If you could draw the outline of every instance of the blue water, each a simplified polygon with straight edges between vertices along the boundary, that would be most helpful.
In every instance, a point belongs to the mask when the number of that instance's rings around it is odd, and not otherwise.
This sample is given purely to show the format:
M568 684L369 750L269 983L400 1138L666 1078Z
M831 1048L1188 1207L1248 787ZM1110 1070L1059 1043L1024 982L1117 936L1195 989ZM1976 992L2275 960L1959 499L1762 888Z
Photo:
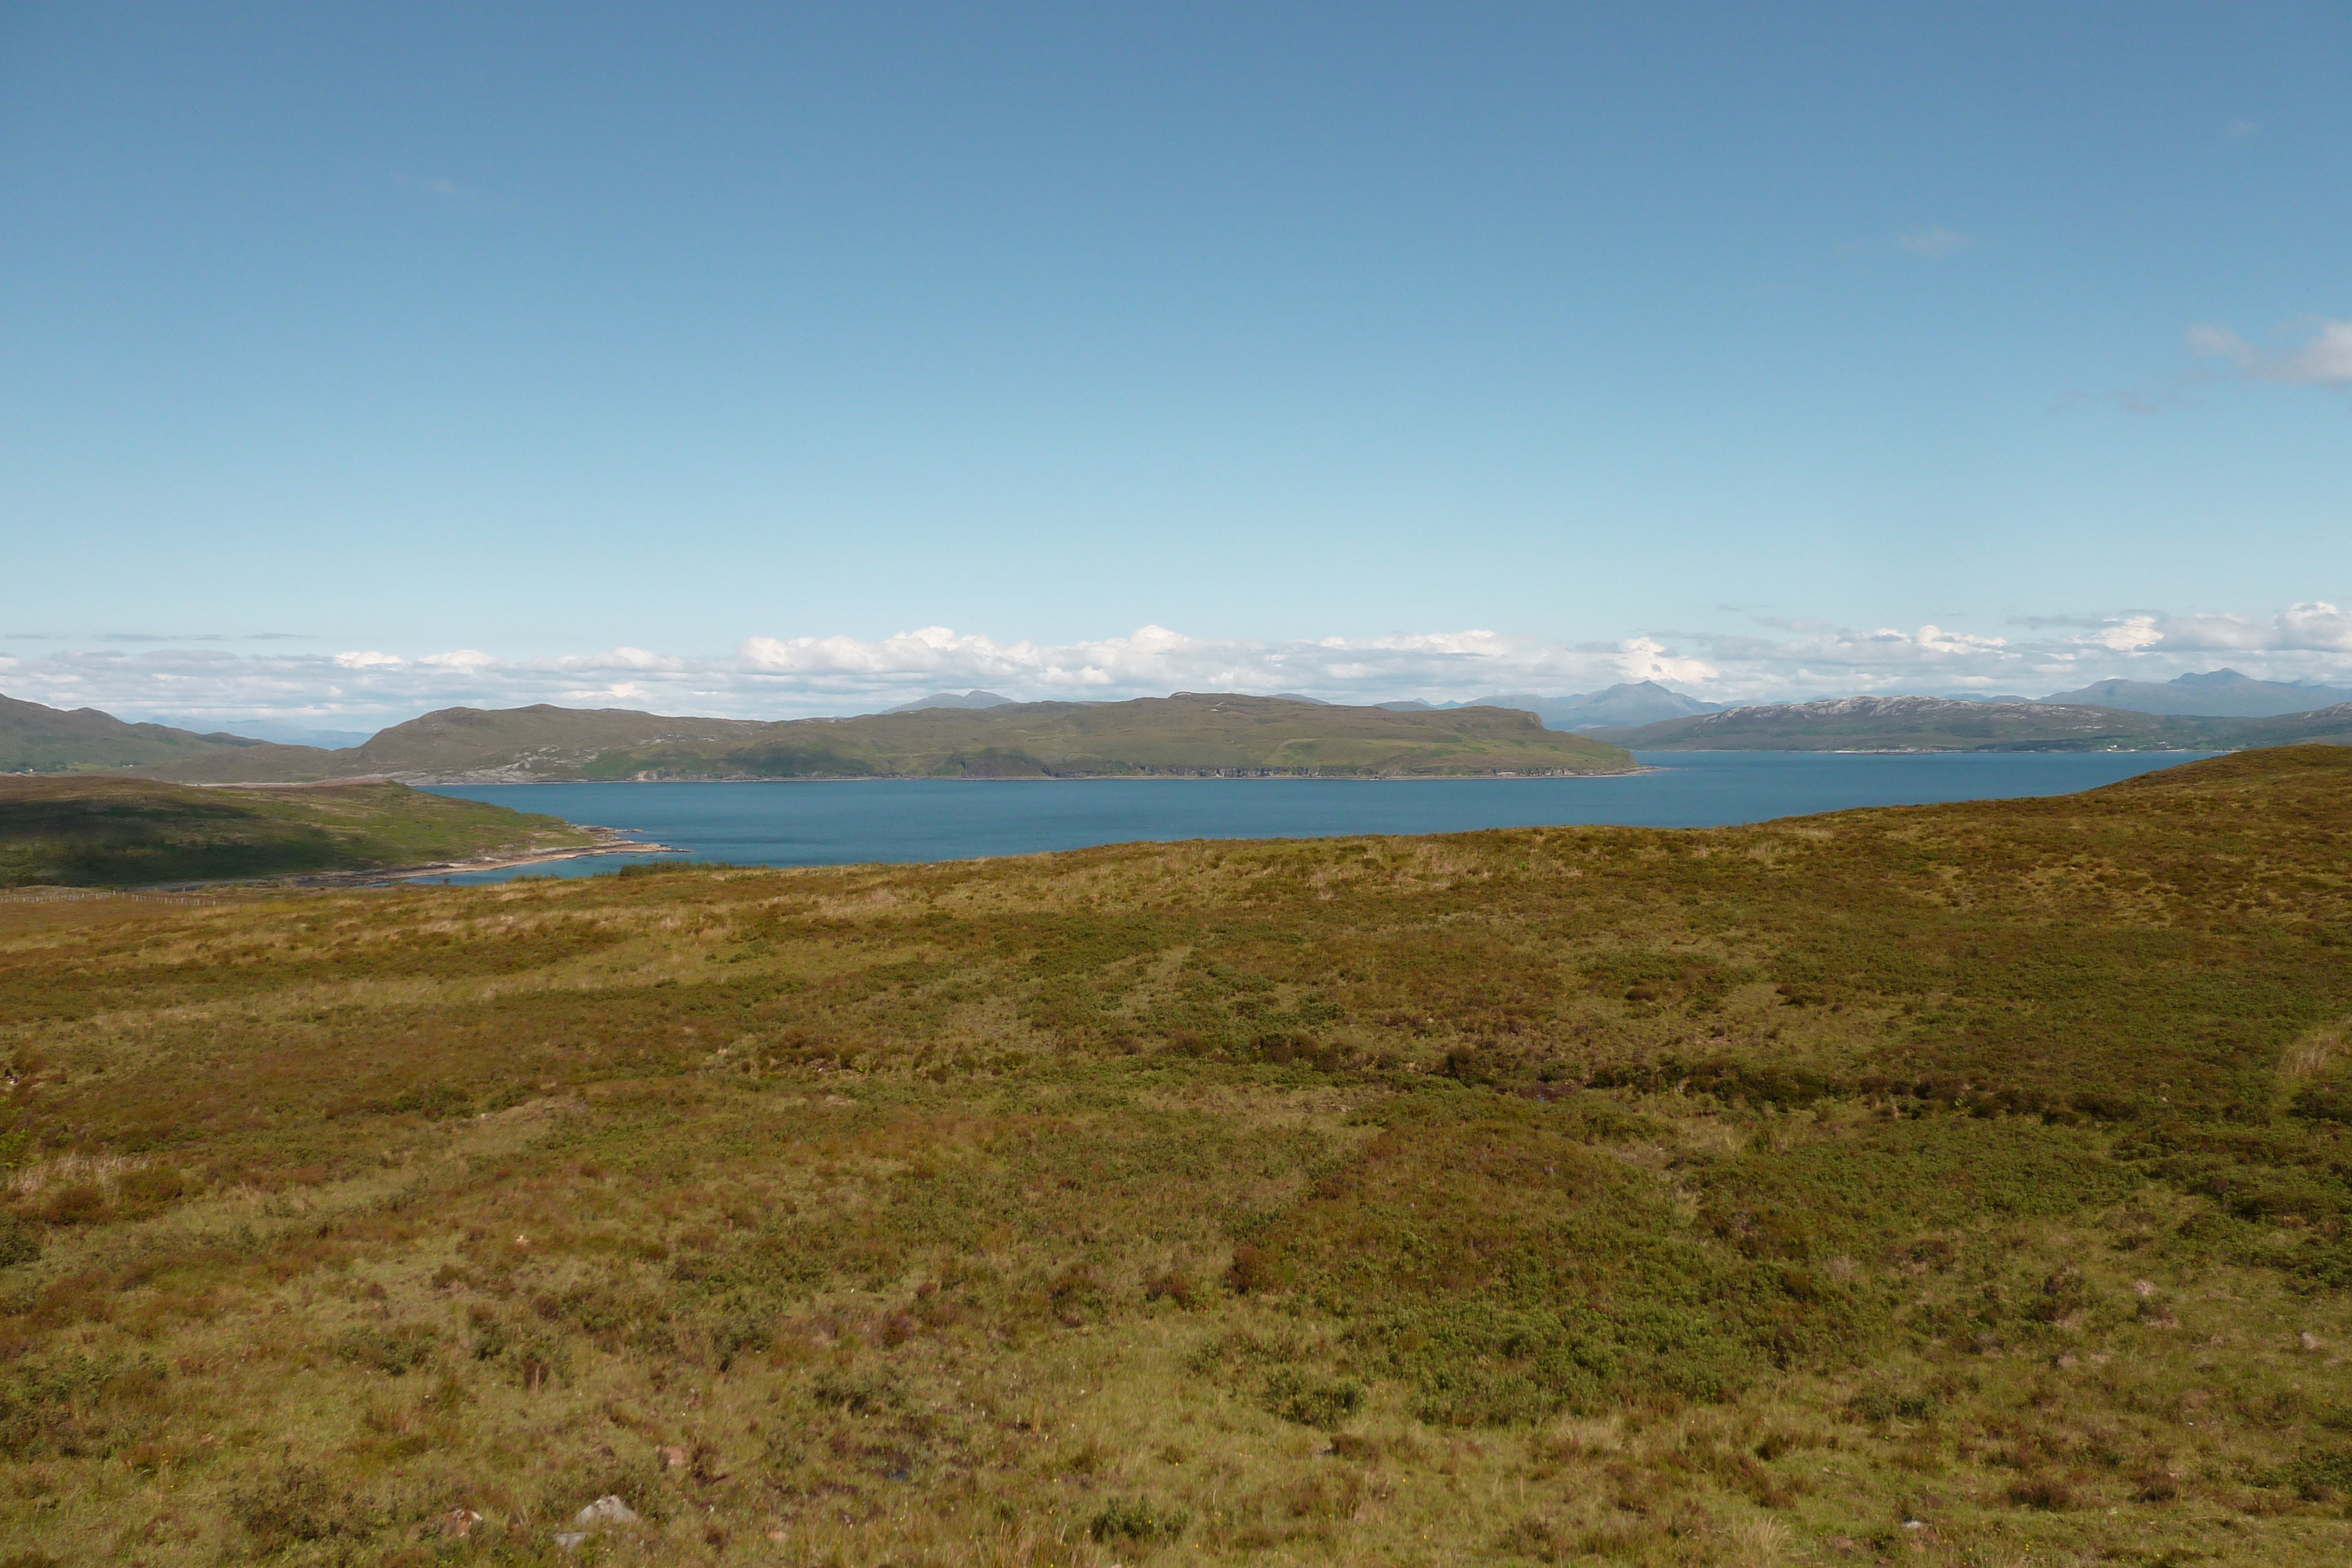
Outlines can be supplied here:
M999 781L922 780L742 783L610 783L437 787L436 792L638 832L699 860L775 866L933 861L1026 853L1124 841L1440 832L1556 823L1699 828L1852 808L2072 793L2193 759L2186 753L1971 753L1887 756L1781 752L1637 753L1652 772L1595 779L1343 781L1189 779ZM615 854L446 878L457 883L499 882L519 875L581 876L679 856Z

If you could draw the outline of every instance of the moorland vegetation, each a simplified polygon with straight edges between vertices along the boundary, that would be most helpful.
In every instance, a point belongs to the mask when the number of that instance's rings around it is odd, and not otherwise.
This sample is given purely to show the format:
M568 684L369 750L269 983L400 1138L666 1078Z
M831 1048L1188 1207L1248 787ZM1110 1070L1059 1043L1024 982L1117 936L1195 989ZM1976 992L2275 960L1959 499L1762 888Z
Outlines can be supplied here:
M0 904L6 1181L0 1260L0 1532L18 1562L1108 1563L2334 1563L2352 1551L2352 748L2301 747L2197 762L2073 798L1859 811L1703 831L1561 827L1429 838L1140 845L926 867L663 871L493 887L263 896L190 911L123 902Z

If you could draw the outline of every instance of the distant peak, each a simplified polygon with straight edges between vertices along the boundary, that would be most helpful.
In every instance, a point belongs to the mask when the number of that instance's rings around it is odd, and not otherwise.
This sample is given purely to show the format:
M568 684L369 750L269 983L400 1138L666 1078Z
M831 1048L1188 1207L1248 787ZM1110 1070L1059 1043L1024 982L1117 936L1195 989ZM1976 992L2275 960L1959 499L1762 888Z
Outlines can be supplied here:
M889 715L929 709L980 709L1003 706L1013 706L1014 699L983 690L975 689L962 694L943 692L883 710Z

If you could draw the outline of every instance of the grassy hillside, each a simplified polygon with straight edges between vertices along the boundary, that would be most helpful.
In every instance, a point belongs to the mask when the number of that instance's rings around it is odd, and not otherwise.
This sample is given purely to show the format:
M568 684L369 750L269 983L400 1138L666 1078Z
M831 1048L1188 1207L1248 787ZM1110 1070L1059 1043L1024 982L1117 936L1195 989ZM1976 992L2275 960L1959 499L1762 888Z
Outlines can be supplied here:
M1494 708L1402 712L1238 695L1180 694L1169 698L1101 704L1038 703L975 710L945 709L774 725L754 743L728 749L657 747L601 757L589 768L604 778L674 770L766 778L890 776L1020 778L1245 773L1420 776L1617 771L1633 765L1615 747L1546 730L1532 714Z
M775 727L762 721L669 716L619 709L574 709L538 705L508 710L445 709L382 730L361 747L272 759L286 770L276 774L240 773L236 757L207 757L169 770L173 778L201 780L291 778L401 777L417 781L466 777L492 779L586 777L599 757L671 747L720 751L751 742Z
M607 779L786 779L901 777L1024 778L1236 773L1416 776L1615 771L1632 765L1618 747L1547 730L1530 715L1490 707L1413 714L1239 695L1185 695L1112 704L1045 703L772 723L669 717L615 710L571 710L544 706L511 710L448 709L383 731L361 747L293 759L297 776L396 776L415 781ZM208 757L172 771L174 777L232 777L236 759Z
M2248 721L2185 718L2098 707L2040 704L1982 704L1927 697L1845 697L1801 704L1741 706L1713 714L1633 727L1593 731L1594 736L1636 750L2008 750L2219 749L2242 743L2235 738Z
M559 848L591 843L592 836L557 819L417 792L397 784L309 786L270 789L201 789L144 780L0 777L0 884L110 885L371 869L475 857L499 851Z
M315 768L326 753L309 747L279 746L224 734L203 735L155 724L130 724L94 709L62 710L0 695L0 774L153 770L202 768L215 763L231 777L275 778L291 769Z
M2252 747L2273 747L2317 743L2352 746L2352 701L2315 711L2238 723L2232 728L2233 743Z
M2338 1563L2352 1551L2352 749L2317 747L2232 756L2062 799L1865 811L1700 832L1561 828L1418 839L1124 847L951 866L628 874L558 883L281 899L206 910L0 904L0 1014L12 1167L0 1233L0 1533L23 1562L562 1563L560 1531L591 1561L964 1564L1263 1562L1727 1563ZM575 1521L607 1494L638 1517Z

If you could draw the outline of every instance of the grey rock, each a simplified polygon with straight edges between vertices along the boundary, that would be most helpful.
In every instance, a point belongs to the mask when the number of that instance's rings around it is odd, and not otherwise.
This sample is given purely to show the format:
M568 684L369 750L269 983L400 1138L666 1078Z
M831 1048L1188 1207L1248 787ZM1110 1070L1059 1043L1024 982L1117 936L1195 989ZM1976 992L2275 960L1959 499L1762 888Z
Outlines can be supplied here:
M584 1507L575 1517L575 1523L590 1527L633 1524L638 1522L639 1515L616 1495L607 1495Z

